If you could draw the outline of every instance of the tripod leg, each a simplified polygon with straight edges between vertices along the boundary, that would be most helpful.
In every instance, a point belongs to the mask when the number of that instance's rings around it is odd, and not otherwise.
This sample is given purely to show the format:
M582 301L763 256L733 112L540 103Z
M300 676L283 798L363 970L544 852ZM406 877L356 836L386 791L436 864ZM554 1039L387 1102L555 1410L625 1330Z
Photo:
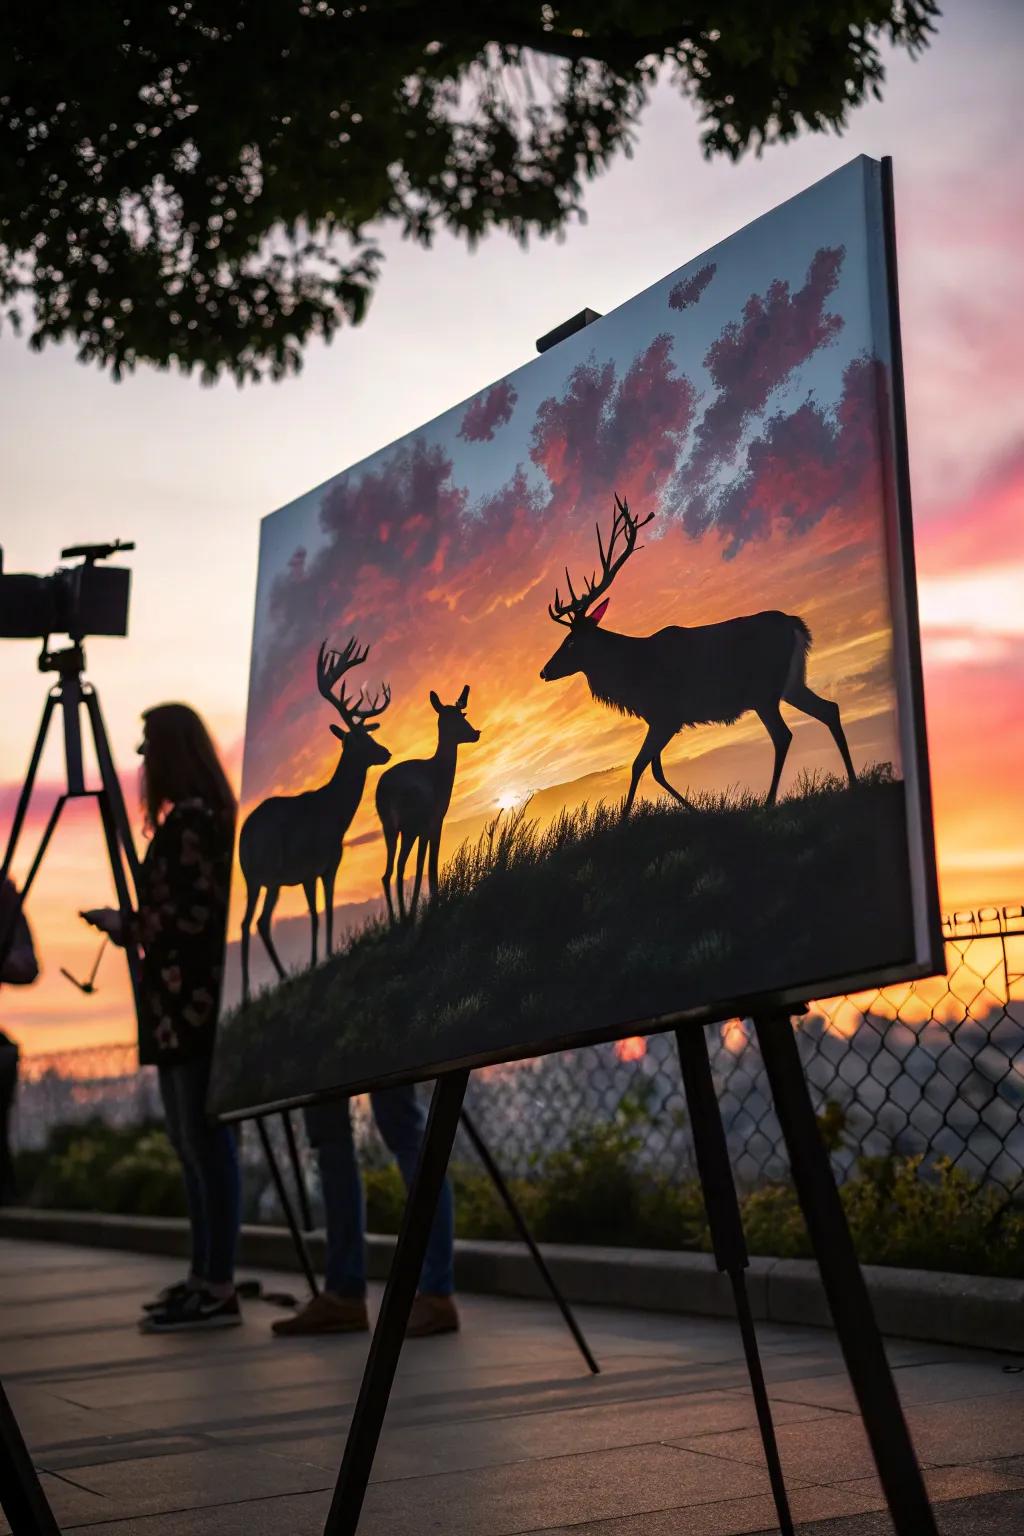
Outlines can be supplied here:
M27 772L18 799L0 875L0 882L8 876L33 789L53 712L57 701L54 694L48 693Z
M748 1255L720 1110L714 1088L704 1028L698 1025L676 1030L676 1040L691 1123L696 1159L718 1268L729 1275L772 1492L782 1536L793 1536L793 1525L746 1285Z
M39 1480L16 1419L2 1386L0 1384L0 1503L6 1515L13 1536L59 1536L59 1529Z
M68 799L68 795L60 795L54 805L36 852L11 914L6 931L0 935L0 954L4 953L18 916L31 888L63 809Z
M897 1536L936 1536L936 1526L837 1189L817 1125L790 1018L783 1013L754 1019L777 1115L789 1153L791 1171L853 1387Z
M139 864L122 791L113 760L97 693L94 687L88 686L82 693L89 717L101 779L118 837L122 846L134 889L138 893Z
M296 1186L300 1216L303 1231L310 1234L314 1229L314 1224L297 1144L291 1113L286 1110L281 1113L281 1117L293 1175Z
M294 1246L312 1296L316 1297L319 1291L315 1274L302 1233L299 1228L269 1136L263 1117L257 1116L256 1125L278 1199L282 1207Z
M375 1453L441 1189L453 1145L469 1075L467 1070L456 1070L437 1079L415 1176L409 1193L378 1320L373 1337L332 1503L324 1529L324 1536L355 1536Z
M550 1270L495 1160L468 1113L464 1108L460 1117L462 1125L520 1236L527 1247L548 1290L559 1309L586 1364L593 1374L598 1374L600 1369L568 1303Z

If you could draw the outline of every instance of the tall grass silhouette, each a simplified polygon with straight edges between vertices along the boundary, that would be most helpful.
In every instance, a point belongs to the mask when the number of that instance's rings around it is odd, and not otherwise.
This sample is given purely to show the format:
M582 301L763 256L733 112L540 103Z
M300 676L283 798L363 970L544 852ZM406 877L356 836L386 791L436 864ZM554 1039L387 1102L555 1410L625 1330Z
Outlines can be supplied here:
M458 1062L508 1058L606 1033L708 1006L736 1012L743 999L807 982L827 996L829 979L846 980L883 959L896 963L913 953L906 865L903 787L886 763L866 770L853 788L832 775L804 776L789 797L770 808L743 791L702 796L690 810L666 801L641 801L623 818L620 805L585 805L540 826L526 805L494 819L478 840L461 845L442 872L438 893L415 924L395 929L373 920L317 969L293 976L225 1019L215 1075L215 1101L222 1107L250 1106Z

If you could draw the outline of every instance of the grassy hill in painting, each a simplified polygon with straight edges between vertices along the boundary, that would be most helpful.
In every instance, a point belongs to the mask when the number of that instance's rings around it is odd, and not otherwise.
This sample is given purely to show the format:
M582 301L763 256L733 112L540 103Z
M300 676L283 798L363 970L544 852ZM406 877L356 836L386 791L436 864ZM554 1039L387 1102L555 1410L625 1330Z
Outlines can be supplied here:
M664 802L641 802L624 822L618 808L601 805L565 814L541 831L525 808L497 820L475 845L463 845L443 873L441 892L414 926L394 929L373 921L317 969L295 975L224 1018L212 1096L218 1109L240 1109L364 1083L460 1060L511 1057L593 1033L805 982L827 996L829 978L846 977L912 956L903 786L885 764L865 772L853 790L835 778L812 778L772 809L744 795L704 797L692 811Z

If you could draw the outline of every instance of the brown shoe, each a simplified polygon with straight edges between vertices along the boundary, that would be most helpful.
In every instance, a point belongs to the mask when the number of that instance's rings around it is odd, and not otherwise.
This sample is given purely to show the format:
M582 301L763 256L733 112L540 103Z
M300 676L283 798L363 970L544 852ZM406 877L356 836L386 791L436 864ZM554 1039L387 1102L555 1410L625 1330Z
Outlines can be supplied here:
M272 1332L279 1336L296 1336L335 1333L366 1332L370 1328L365 1301L360 1298L338 1296L328 1292L320 1292L293 1316L275 1321L272 1325Z
M416 1295L411 1308L405 1337L416 1338L457 1331L460 1325L458 1313L451 1295L421 1294Z

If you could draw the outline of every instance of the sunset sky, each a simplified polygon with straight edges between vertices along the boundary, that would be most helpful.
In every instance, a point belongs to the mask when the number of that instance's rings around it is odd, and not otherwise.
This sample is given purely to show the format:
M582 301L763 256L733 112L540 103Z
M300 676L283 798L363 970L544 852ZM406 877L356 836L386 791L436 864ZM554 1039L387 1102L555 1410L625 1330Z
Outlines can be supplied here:
M330 347L313 346L298 380L242 390L145 372L119 385L77 363L69 346L36 356L8 334L0 341L6 570L51 569L63 543L119 536L138 540L130 640L94 642L88 650L132 800L140 709L167 697L187 698L206 714L237 777L240 768L260 518L530 359L533 339L586 304L605 313L859 153L894 156L920 601L942 900L947 907L1024 894L1024 398L1017 382L1024 331L1018 298L1024 200L1010 149L1022 52L1019 9L1010 3L950 6L934 46L916 64L894 59L885 100L858 113L844 139L817 137L772 150L737 167L700 160L693 114L666 89L658 93L641 126L638 147L587 195L588 223L529 250L493 237L472 256L450 240L428 253L386 238L387 266L367 323ZM779 594L751 598L750 543L724 561L707 543L663 528L656 557L659 593L633 584L629 567L618 577L607 617L616 629L744 611L766 601L803 613L818 637L810 679L842 703L857 761L891 754L873 735L870 683L850 705L840 691L839 637L846 620L835 604L823 611L826 522L773 566ZM4 1023L29 1053L132 1038L122 960L105 959L95 998L83 998L58 973L86 974L96 948L74 913L109 897L91 806L78 807L59 836L30 907L46 973L31 993L4 992ZM536 736L544 751L500 759L508 687L492 672L486 684L471 650L438 654L435 687L453 698L463 682L473 683L469 717L485 734L476 749L465 749L465 817L555 779L554 714L570 707L572 742L557 744L558 762L579 778L612 761L628 762L637 728L589 703L580 680L546 688L538 682ZM0 817L8 821L44 695L32 648L23 642L0 646L6 725L0 738ZM396 688L382 737L400 755L430 748L434 737L430 707L403 696L384 638L365 634L374 646L365 674L370 685L387 675ZM771 757L756 720L729 732L730 782L764 783ZM473 462L473 496L500 495L495 438L457 438L446 447ZM522 650L536 673L561 633L547 620L545 576L523 633ZM567 543L527 553L589 570L594 562L587 521L567 529ZM795 742L792 767L830 765L831 743L810 723ZM296 772L312 777L330 756L330 736L298 756ZM779 274L794 292L807 283L808 267ZM56 750L42 775L51 789L62 768ZM587 358L587 345L565 353L566 372ZM813 551L817 578L806 591L803 563ZM675 593L694 594L692 614L680 613ZM698 313L666 311L666 330ZM841 335L820 354L832 362L845 342ZM853 609L856 592L841 583L843 608ZM37 836L47 791L27 836ZM472 600L488 596L484 571Z

